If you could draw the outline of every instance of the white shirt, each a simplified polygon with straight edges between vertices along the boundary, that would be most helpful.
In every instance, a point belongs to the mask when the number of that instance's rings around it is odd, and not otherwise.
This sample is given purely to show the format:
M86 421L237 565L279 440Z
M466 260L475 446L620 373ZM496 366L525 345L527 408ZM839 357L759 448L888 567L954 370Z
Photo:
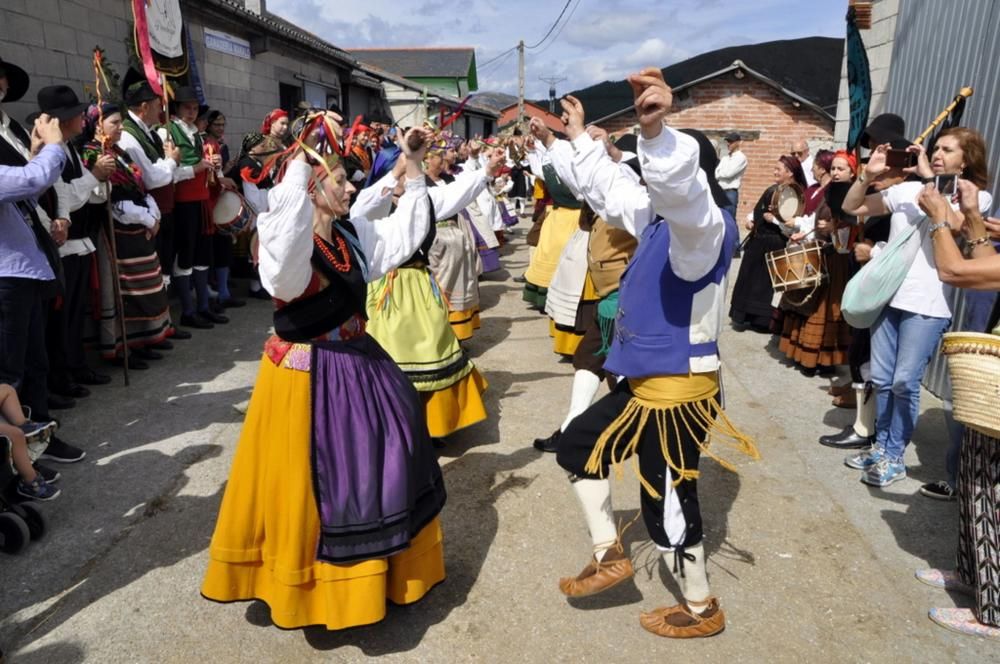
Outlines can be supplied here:
M434 207L436 220L448 219L456 215L470 204L486 188L488 177L484 170L465 170L456 176L454 182L429 188L427 192ZM360 191L350 211L351 217L378 218L388 216L391 206L391 194L399 182L391 171L374 184Z
M935 318L950 318L952 314L950 303L951 287L941 282L937 272L932 237L928 232L901 285L888 306L905 311ZM889 243L911 225L916 224L925 216L916 201L925 184L918 182L902 182L881 192L886 207L891 213ZM979 192L980 211L986 216L992 206L992 196L987 192ZM873 257L880 253L873 250Z
M816 181L813 175L812 168L814 161L814 157L811 152L808 157L800 163L804 174L807 186L812 186Z
M669 225L670 237L669 261L674 274L687 281L696 281L710 272L718 260L725 235L725 222L721 211L712 198L706 174L699 168L699 144L694 138L665 126L660 135L650 140L640 137L638 144L639 158L646 186L639 184L608 156L603 144L583 134L572 142L577 154L572 164L576 181L584 198L597 214L610 224L625 230L640 240L644 229L659 216ZM689 341L695 345L717 340L721 332L725 309L726 279L719 284L710 284L695 295L689 326ZM719 370L718 354L691 357L690 366L692 373L709 373ZM554 163L558 171L560 165L557 159Z
M67 156L68 162L79 164L82 170L82 176L68 183L59 178L53 186L57 197L57 218L71 220L71 213L77 211L89 202L97 203L105 201L106 195L106 186L98 181L89 170L83 167L79 154L64 142L60 145ZM68 239L58 250L60 257L78 255L82 256L92 254L96 249L89 236L78 239Z
M740 189L742 177L747 168L748 164L747 158L741 150L737 150L736 152L728 154L720 159L720 161L715 171L715 175L721 188L725 190L729 189L736 190Z
M138 140L127 131L123 131L118 144L140 168L143 176L143 182L147 190L157 189L173 183L194 178L193 167L189 166L178 167L177 163L172 159L165 158L159 159L154 163L150 161ZM151 131L139 117L129 110L129 116L152 142Z
M178 165L173 176L173 182L176 183L194 178L193 166L188 166ZM195 138L198 133L196 126L187 124L177 117L170 121L176 123L181 129L187 137L191 144L195 145ZM162 141L172 140L166 127L161 126L156 130ZM144 128L144 125L139 126Z
M259 260L260 279L266 290L275 298L286 301L294 300L304 292L312 279L313 223L314 208L307 189L312 172L310 165L294 159L287 166L283 181L269 191L269 210L258 217L257 226L260 243ZM400 265L412 256L427 235L430 215L425 180L421 178L406 180L404 194L400 198L395 211L389 217L371 221L367 218L352 216L351 220L368 266L368 281L374 281Z

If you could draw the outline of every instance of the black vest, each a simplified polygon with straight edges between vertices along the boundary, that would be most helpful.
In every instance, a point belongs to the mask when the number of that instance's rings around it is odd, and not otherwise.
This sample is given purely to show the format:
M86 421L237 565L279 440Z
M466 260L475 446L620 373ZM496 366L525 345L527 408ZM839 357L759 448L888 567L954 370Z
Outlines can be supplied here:
M276 334L286 342L307 342L333 331L357 314L366 319L367 284L358 263L359 259L353 251L349 251L350 267L348 272L341 272L326 258L321 246L340 259L340 253L336 245L328 243L315 234L311 266L328 280L329 285L318 293L300 298L276 310L274 314L274 326ZM340 222L351 234L355 232L350 222ZM333 236L343 238L339 231L334 227Z

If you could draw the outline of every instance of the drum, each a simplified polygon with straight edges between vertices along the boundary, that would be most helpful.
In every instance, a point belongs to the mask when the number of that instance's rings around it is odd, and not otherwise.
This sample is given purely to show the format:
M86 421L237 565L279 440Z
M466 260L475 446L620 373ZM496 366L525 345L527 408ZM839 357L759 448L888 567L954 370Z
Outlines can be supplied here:
M805 200L802 188L796 184L789 184L787 185L781 185L774 191L770 205L770 212L776 216L779 221L786 223L799 216L804 212Z
M822 281L825 275L825 265L822 252L822 246L819 242L813 241L797 245L791 245L783 249L770 252L765 256L768 272L775 292L783 292L818 286Z
M954 332L943 335L942 352L947 357L952 387L954 419L992 437L1000 437L1000 410L996 409L1000 401L1000 335L968 332Z
M253 226L254 215L250 207L239 193L229 190L225 190L220 195L212 212L212 216L216 231L222 234L233 236L241 234Z

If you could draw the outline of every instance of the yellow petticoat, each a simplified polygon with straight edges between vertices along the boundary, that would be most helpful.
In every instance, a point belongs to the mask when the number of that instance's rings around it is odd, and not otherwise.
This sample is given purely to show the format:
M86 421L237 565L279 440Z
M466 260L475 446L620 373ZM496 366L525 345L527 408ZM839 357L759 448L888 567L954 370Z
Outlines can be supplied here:
M563 250L569 239L579 227L580 209L560 208L549 206L543 223L538 245L531 257L529 266L524 275L525 279L532 284L544 288L549 287Z
M208 599L224 602L258 599L268 604L273 622L282 629L318 625L334 630L378 622L386 616L386 600L399 604L414 603L445 578L441 528L437 517L419 532L406 550L391 556L341 566L315 561L320 527L310 471L310 373L274 366L267 356L263 357L209 550L209 563L201 593Z
M469 374L451 386L434 392L421 392L424 403L428 427L431 437L443 438L459 430L485 420L487 416L485 405L482 399L482 394L488 387L488 383L477 370L473 369Z
M549 334L553 339L553 349L556 354L568 356L574 355L584 336L571 332L558 329L554 321L549 318L550 328Z
M455 334L460 341L465 341L469 339L473 336L475 330L480 328L480 317L478 308L461 311L455 311L449 312L449 321Z

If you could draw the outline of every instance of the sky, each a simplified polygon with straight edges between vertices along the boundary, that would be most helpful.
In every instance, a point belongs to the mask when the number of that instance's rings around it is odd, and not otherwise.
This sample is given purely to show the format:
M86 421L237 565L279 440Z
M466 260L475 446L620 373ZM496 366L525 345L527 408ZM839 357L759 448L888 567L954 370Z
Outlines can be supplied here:
M476 48L480 91L498 91L516 94L518 78L516 50L492 61L523 39L527 46L538 45L526 51L526 97L547 98L549 85L539 77L566 78L556 86L559 94L609 80L619 80L645 66L665 67L693 56L727 46L813 36L844 37L847 0L572 0L562 19L545 41L541 41L556 20L566 0L411 0L405 3L394 0L267 0L267 9L297 24L340 48L364 47L469 46Z

